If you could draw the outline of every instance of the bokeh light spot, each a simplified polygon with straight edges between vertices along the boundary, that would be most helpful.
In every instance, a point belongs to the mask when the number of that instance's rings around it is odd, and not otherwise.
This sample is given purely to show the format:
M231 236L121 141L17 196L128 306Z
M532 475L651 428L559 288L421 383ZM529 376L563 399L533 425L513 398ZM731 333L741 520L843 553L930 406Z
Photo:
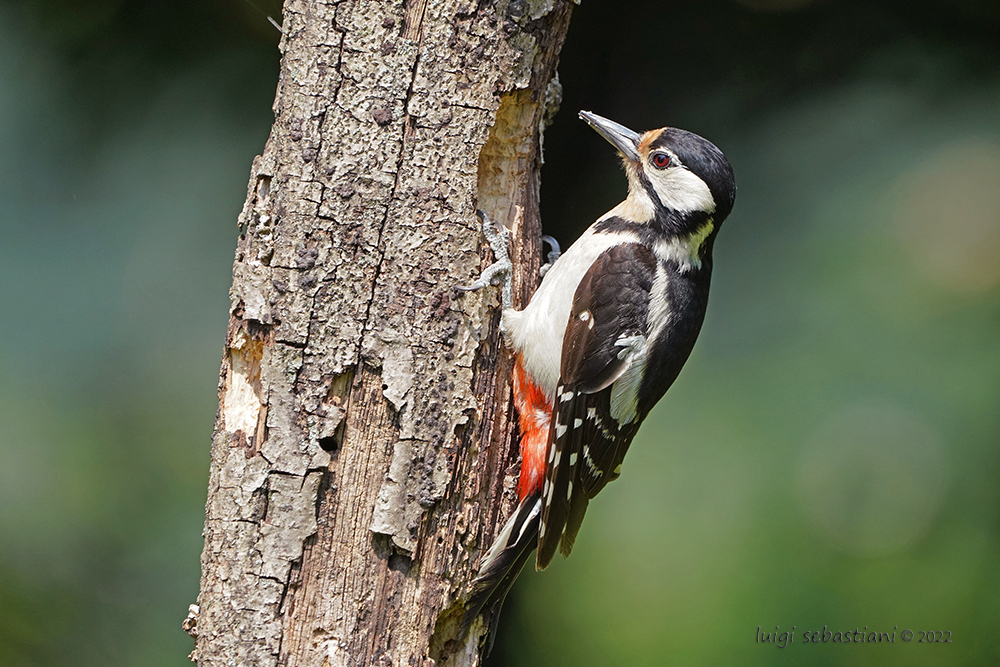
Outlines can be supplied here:
M799 453L796 474L796 490L800 505L810 524L843 550L866 555L880 555L899 551L914 543L929 528L941 505L949 479L947 462L934 430L916 415L892 405L863 405L845 409L835 414L818 428Z
M929 155L918 165L900 178L893 190L894 224L902 247L916 269L940 287L966 293L978 293L1000 284L1000 143L990 139L950 144Z

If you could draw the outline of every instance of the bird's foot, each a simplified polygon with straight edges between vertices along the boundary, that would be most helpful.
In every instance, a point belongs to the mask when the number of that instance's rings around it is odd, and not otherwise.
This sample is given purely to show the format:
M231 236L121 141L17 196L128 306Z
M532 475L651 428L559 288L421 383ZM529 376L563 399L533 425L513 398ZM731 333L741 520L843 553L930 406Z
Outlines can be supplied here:
M539 275L543 277L561 255L561 251L559 243L554 237L547 235L542 235L541 240L549 246L550 250L546 256L546 263L540 267Z
M487 267L472 285L455 287L461 291L475 291L492 284L499 284L501 288L501 302L504 309L512 308L512 264L508 253L509 239L509 233L505 226L495 223L481 210L476 211L482 222L482 233L489 243L495 258L494 263Z

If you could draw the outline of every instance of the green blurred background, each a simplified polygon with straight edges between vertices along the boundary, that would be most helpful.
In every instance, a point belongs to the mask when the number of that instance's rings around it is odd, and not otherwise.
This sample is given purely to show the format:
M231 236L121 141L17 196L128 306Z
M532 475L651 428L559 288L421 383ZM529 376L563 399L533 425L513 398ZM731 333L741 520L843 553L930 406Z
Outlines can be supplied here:
M731 157L740 187L736 208L718 239L712 300L702 337L688 366L637 437L618 481L592 504L572 558L539 575L525 571L508 603L492 665L1000 665L1000 520L1000 3L993 1L712 0L681 2L584 0L574 16L560 68L565 104L547 134L542 207L547 230L567 242L623 196L625 184L611 149L574 116L588 108L640 130L671 123L708 136ZM179 625L196 594L209 443L227 314L231 262L251 158L264 147L277 75L277 0L38 0L0 4L0 665L184 665L192 644ZM801 633L828 629L897 631L895 644L801 644ZM903 643L898 632L950 629L951 644ZM764 633L795 628L794 643L783 649L754 641L759 625Z

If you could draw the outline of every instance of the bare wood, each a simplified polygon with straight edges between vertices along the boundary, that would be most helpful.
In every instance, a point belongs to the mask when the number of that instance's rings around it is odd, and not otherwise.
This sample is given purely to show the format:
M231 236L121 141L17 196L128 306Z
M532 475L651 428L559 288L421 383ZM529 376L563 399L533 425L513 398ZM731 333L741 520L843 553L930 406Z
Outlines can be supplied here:
M556 92L555 65L572 9L566 0L516 0L496 3L417 0L405 2L286 0L284 12L281 71L271 137L253 165L234 268L230 325L220 379L220 406L213 441L199 607L185 623L197 637L192 659L200 665L478 665L477 628L465 643L455 641L462 598L480 557L512 504L516 457L508 381L512 362L498 340L496 291L459 296L453 286L470 282L487 259L474 213L477 206L512 227L516 301L526 299L537 279L539 249L538 188L541 125Z

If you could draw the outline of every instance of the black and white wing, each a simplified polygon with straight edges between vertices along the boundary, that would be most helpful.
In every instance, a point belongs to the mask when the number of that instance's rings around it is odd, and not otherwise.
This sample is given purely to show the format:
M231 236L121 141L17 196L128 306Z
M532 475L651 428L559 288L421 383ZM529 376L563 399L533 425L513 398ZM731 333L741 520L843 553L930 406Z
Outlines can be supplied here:
M610 247L598 257L578 286L563 341L560 378L553 409L543 489L536 569L547 568L558 548L565 556L570 553L589 501L618 474L618 468L644 415L638 413L637 400L644 367L649 323L650 301L658 263L651 249L635 242Z

